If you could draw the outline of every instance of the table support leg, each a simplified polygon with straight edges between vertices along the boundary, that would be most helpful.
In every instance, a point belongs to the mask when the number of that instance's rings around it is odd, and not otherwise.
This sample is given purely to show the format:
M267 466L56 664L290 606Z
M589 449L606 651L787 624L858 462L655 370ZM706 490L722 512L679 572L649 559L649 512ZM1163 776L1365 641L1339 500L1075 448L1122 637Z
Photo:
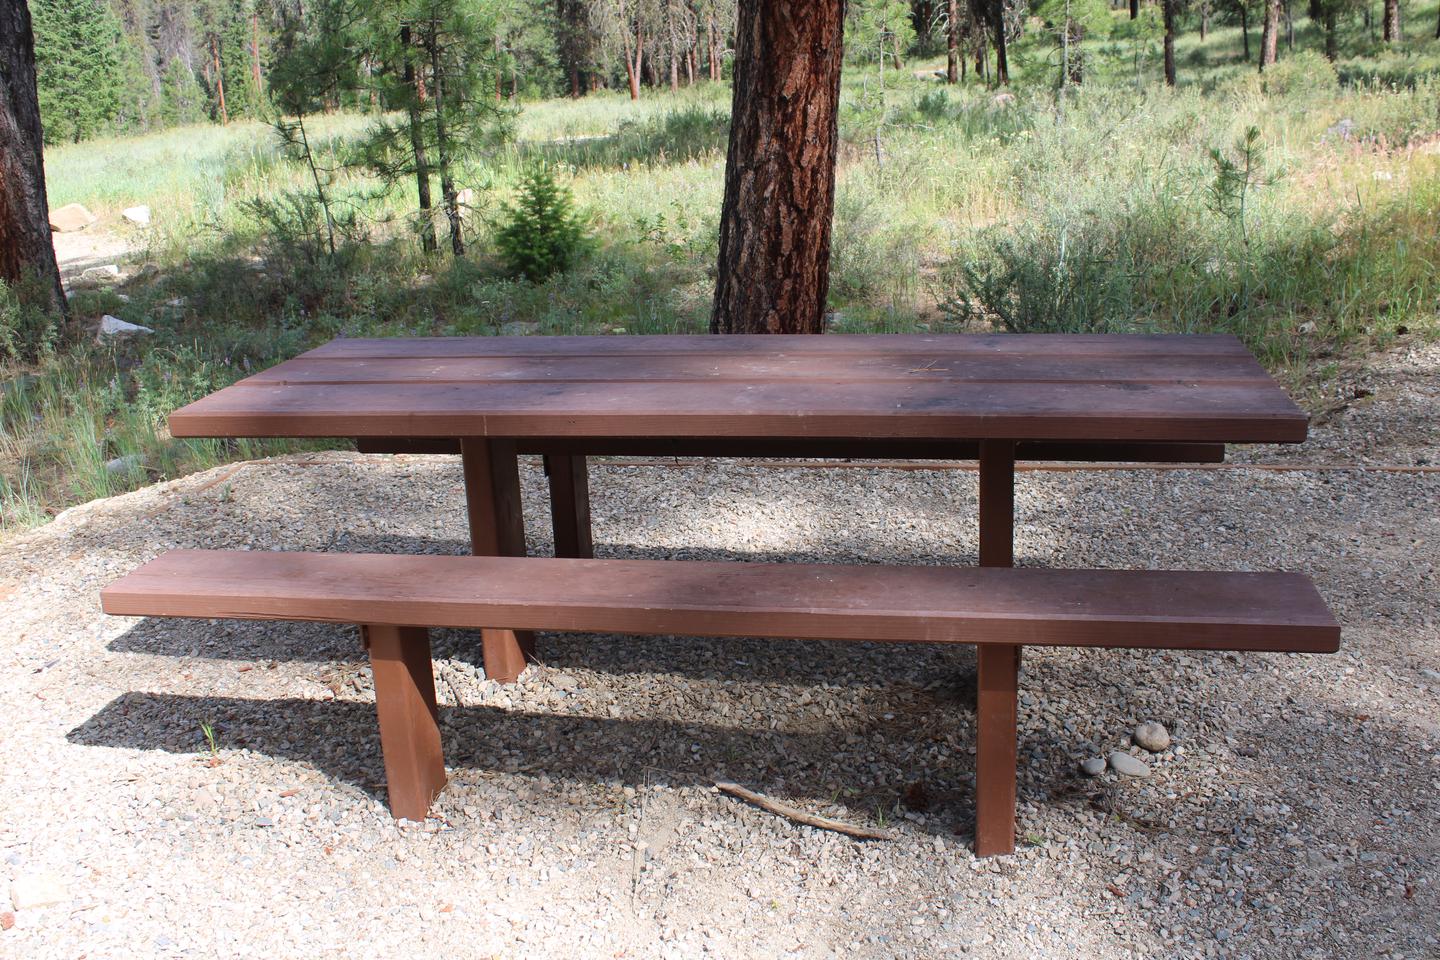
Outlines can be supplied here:
M1017 762L1017 699L1021 646L980 644L977 648L976 834L975 849L976 856L1007 854L1014 851ZM980 444L979 482L980 486L979 558L981 567L1013 567L1014 483L1015 442L987 440Z
M374 681L376 706L390 807L393 817L423 822L434 799L446 782L428 631L424 628L371 625L361 627L369 651Z
M589 559L593 557L591 530L587 462L584 455L544 455L545 467L549 482L555 551L556 557Z
M473 555L481 556L524 556L526 552L523 512L514 441L482 438L461 438L461 450ZM517 679L535 653L534 633L486 628L482 633L483 662L487 677L500 683L509 683Z

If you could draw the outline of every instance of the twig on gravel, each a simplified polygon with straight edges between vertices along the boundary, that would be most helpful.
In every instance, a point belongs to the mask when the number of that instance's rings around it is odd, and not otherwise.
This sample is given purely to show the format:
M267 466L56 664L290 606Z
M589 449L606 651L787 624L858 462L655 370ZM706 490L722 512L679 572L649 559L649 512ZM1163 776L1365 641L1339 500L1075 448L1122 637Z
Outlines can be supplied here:
M893 840L897 837L893 832L849 823L835 819L814 815L750 790L733 782L722 781L715 783L715 787L722 792L741 798L768 811L798 823L863 839Z

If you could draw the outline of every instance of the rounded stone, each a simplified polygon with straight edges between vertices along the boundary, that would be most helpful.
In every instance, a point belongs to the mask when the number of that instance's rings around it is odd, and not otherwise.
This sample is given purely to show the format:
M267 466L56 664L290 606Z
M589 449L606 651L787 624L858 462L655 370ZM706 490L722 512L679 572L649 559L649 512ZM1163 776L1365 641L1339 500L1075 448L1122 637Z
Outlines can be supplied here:
M1134 730L1132 739L1136 745L1150 752L1161 752L1170 746L1171 738L1165 726L1155 720L1139 724Z
M1114 751L1109 754L1108 761L1110 768L1120 775L1139 778L1149 777L1150 768L1145 762L1127 753L1120 751Z
M1106 760L1102 757L1088 758L1081 762L1080 767L1081 771L1087 776L1095 777L1104 773L1107 765Z

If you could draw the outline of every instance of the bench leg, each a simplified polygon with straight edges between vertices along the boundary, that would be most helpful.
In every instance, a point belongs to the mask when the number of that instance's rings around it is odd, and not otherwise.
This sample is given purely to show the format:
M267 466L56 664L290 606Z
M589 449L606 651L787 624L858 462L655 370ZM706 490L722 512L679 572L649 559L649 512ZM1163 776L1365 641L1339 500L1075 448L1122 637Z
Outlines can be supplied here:
M1014 849L1017 763L1017 713L1018 677L1022 648L1015 645L977 645L976 835L975 852L978 857L1012 853ZM980 443L979 480L979 565L987 567L1013 567L1014 483L1015 442L989 439Z
M390 807L393 817L423 822L431 804L446 782L428 631L424 628L371 625L362 627L369 650L374 680L376 706Z
M544 461L550 489L552 522L556 557L589 559L593 557L591 531L587 460L583 455L544 455Z
M479 556L524 556L526 552L523 513L514 441L463 437L460 442L473 554ZM486 629L482 631L483 662L487 677L501 683L509 683L517 679L535 652L534 634L529 631Z
M976 773L976 809L975 854L982 857L1013 852L1015 833L1017 741L1017 694L1019 663L1019 647L990 644L978 646Z

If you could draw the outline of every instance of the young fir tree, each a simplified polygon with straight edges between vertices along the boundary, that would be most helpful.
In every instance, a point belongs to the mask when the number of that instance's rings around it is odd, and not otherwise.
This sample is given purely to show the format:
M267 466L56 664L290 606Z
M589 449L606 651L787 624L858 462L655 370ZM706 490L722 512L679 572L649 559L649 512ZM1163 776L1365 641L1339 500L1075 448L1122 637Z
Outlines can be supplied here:
M523 172L515 202L504 207L505 221L496 234L497 246L511 271L533 281L541 280L570 266L584 247L584 227L575 212L571 190L557 182L552 171L545 166L537 165Z
M34 34L38 93L46 143L75 142L95 135L110 126L119 111L121 87L119 56L121 39L119 23L109 8L97 0L33 0L31 7Z

